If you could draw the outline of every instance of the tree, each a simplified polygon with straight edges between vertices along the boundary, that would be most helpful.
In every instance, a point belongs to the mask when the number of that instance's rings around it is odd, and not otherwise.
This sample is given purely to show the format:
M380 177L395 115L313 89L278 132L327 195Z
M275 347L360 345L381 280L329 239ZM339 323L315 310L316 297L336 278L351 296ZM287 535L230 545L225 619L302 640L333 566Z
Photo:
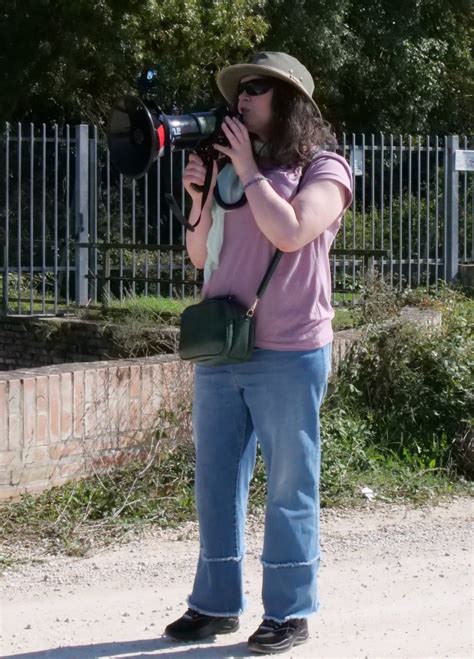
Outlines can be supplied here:
M337 131L436 132L470 132L473 128L474 69L472 55L474 28L470 0L278 0L55 0L4 0L0 7L0 119L102 122L115 99L125 93L136 93L137 76L151 68L158 73L152 89L164 110L207 109L217 97L214 79L218 68L245 59L256 49L281 50L292 53L307 65L316 81L315 98Z
M149 68L157 70L157 89L162 107L170 108L173 103L194 104L211 99L213 92L213 75L218 68L243 56L261 40L265 32L265 22L257 12L262 7L262 0L77 0L4 0L0 15L0 118L7 120L81 121L98 122L104 119L114 100L125 93L136 93L135 83L139 74Z
M472 58L471 53L473 29L472 16L467 2L446 0L374 0L362 3L354 1L347 17L352 32L348 42L353 56L346 64L339 79L339 90L344 102L347 121L353 131L384 130L403 133L466 132L474 129L472 109L473 95Z
M273 0L265 5L264 16L270 26L262 48L266 50L272 50L288 52L305 64L312 74L315 82L314 96L324 116L333 119L335 110L343 101L338 92L338 81L340 73L346 61L350 56L346 44L350 31L345 21L351 0L342 0L336 3L332 0Z
M266 5L264 14L271 27L263 46L268 49L285 50L303 59L317 81L315 95L324 114L338 130L358 131L427 132L468 132L473 130L473 100L474 82L472 58L472 47L474 31L470 0L344 0L337 3L326 0L274 0Z

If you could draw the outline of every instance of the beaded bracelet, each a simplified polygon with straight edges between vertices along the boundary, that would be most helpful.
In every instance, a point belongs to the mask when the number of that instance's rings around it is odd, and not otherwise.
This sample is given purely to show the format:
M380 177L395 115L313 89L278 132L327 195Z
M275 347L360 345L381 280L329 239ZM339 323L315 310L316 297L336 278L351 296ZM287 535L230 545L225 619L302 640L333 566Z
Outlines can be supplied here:
M257 175L249 181L243 186L243 188L244 192L248 187L261 181L268 181L270 180L266 177L262 175Z

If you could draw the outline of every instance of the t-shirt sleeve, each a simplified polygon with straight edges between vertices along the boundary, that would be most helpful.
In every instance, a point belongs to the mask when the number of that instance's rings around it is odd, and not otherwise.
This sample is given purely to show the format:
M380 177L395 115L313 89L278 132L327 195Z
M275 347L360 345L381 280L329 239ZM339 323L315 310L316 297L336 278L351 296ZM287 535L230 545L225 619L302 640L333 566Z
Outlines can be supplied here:
M343 157L335 153L329 152L324 152L315 157L305 173L301 185L301 189L310 183L320 180L331 180L339 183L343 185L346 193L346 198L345 209L352 203L352 173L349 165Z

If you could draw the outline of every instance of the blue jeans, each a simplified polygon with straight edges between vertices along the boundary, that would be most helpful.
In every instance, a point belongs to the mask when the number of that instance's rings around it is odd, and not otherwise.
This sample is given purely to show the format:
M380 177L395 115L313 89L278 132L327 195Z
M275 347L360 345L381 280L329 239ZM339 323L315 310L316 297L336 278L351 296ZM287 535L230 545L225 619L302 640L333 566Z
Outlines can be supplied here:
M318 609L317 573L320 555L319 542L320 408L326 389L331 357L331 344L309 351L277 351L257 349L250 361L236 365L217 367L196 366L193 427L196 450L196 503L200 528L200 553L189 607L209 615L239 615L244 607L242 568L244 553L244 530L249 484L254 469L257 440L261 448L267 473L267 498L263 555L263 590L264 617L282 622L288 619L306 617Z

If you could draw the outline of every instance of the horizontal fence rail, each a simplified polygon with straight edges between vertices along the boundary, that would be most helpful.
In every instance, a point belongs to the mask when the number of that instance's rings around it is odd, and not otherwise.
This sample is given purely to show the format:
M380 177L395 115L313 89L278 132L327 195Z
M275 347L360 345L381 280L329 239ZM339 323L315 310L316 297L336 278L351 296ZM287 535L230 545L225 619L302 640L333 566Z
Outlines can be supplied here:
M184 248L185 229L170 213L164 194L172 192L184 214L189 210L181 180L187 155L183 150L158 159L142 179L124 179L111 164L106 142L96 127L19 124L6 124L0 137L0 273L3 314L58 315L74 307L96 304L139 294L171 297L198 296L203 274L192 266ZM456 166L456 152L473 150L473 138L452 136L343 135L337 150L352 165L354 196L331 251L334 303L353 302L368 273L377 270L392 287L438 287L442 281L453 282L460 263L474 262L474 173Z

